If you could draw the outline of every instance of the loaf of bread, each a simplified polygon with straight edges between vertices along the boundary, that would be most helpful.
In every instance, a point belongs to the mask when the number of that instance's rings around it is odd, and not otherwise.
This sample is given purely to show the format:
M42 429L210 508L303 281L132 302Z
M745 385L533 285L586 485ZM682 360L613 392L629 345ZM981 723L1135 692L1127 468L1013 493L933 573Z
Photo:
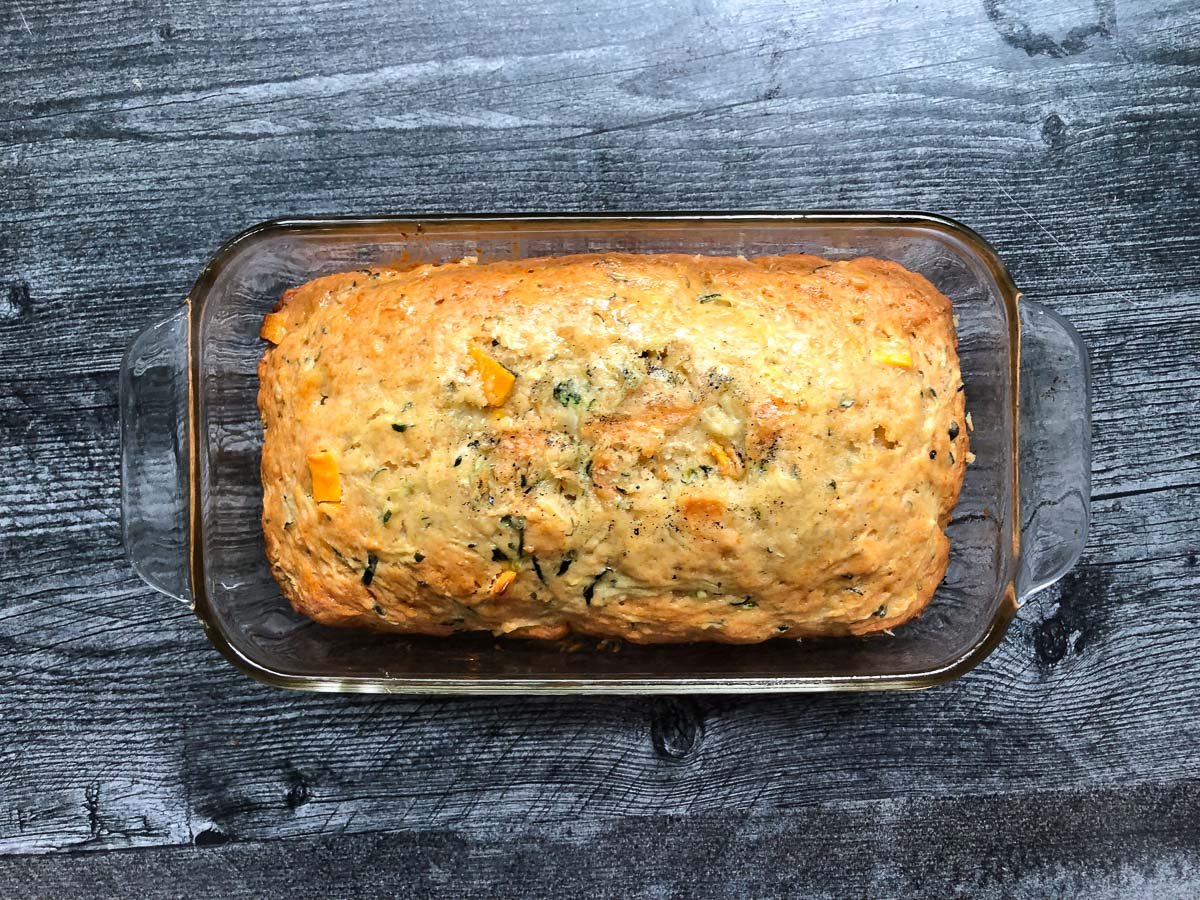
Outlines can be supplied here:
M769 638L861 634L891 629L921 612L945 573L950 545L944 532L960 490L969 449L951 303L924 278L894 263L867 258L838 262L802 255L756 258L606 253L478 264L474 259L402 269L371 268L323 277L288 291L261 328L270 345L259 364L265 540L269 563L294 608L321 623L436 635L475 630L536 639L579 633L645 642L758 642Z

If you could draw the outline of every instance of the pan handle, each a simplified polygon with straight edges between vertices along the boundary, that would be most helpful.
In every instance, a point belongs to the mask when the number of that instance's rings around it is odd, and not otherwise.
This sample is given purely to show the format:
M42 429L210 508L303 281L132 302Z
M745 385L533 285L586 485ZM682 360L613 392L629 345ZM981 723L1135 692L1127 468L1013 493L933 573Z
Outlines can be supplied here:
M1020 552L1016 586L1021 603L1057 581L1075 565L1085 547L1090 517L1091 436L1090 425L1091 374L1086 348L1078 332L1064 318L1044 306L1022 299L1019 304L1021 328L1019 386L1019 474Z
M191 605L192 597L188 567L189 530L189 475L188 366L189 305L185 305L167 317L143 330L133 341L124 357L120 374L121 449L121 511L122 535L126 554L137 574L154 589Z

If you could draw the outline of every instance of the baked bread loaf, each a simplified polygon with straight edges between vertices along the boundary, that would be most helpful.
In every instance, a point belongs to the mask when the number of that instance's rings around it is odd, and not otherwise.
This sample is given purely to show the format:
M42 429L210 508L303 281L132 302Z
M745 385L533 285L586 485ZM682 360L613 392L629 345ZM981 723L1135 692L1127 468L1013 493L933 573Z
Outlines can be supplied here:
M945 533L969 457L951 303L924 278L894 263L867 258L838 262L802 255L755 258L610 253L477 264L474 260L404 269L374 268L323 277L288 291L261 329L270 344L259 364L265 540L272 571L293 607L320 623L439 635L472 630L541 639L583 633L642 642L755 642L775 637L863 634L893 628L921 612L945 573L950 545Z

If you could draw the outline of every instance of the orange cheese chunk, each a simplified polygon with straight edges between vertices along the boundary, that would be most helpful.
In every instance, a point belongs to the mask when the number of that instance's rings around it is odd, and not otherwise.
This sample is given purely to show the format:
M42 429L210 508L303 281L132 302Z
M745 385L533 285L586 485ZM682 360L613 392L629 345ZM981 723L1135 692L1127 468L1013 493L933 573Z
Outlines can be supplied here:
M332 453L328 452L308 454L307 460L312 480L312 491L313 499L319 503L341 503L341 492L339 471L337 461Z
M270 313L264 317L260 331L260 337L274 344L279 344L285 335L285 326L283 313Z
M911 368L912 360L910 351L905 347L897 345L886 345L873 351L872 355L875 360L882 363L900 368Z
M723 476L735 479L740 479L744 472L741 460L736 451L730 451L718 444L712 443L705 449L717 464L717 468Z
M479 348L472 344L468 349L473 361L472 369L477 372L481 380L483 392L488 406L495 407L503 405L512 391L516 376L501 364Z
M708 497L691 495L683 498L679 503L679 508L685 518L699 520L718 520L725 510L725 506L720 500Z
M505 570L499 574L493 582L489 590L489 594L494 597L498 596L504 593L507 589L516 579L517 573L512 570Z

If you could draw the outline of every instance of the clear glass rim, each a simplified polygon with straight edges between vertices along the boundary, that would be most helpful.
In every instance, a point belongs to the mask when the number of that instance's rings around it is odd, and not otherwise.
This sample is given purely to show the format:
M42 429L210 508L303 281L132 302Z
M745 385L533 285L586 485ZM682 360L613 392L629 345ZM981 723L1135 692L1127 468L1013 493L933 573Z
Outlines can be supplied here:
M225 242L208 261L190 292L187 361L188 380L189 566L194 611L213 645L240 671L268 685L303 691L362 693L522 694L650 694L826 692L926 689L958 678L987 658L1004 636L1019 608L1014 581L1020 550L1019 469L1019 291L994 248L978 232L946 216L917 211L747 211L703 212L555 212L365 216L343 215L275 218L253 225ZM944 666L897 674L878 675L637 677L615 676L576 677L498 676L361 677L318 675L274 670L243 654L227 636L206 592L200 494L202 455L198 401L200 377L200 318L206 297L225 268L236 257L259 242L286 233L346 232L348 236L383 228L416 235L462 230L497 231L517 227L529 231L571 228L666 225L701 227L715 223L772 226L925 228L965 243L999 288L1008 322L1012 461L1012 557L1005 573L1001 599L987 628L969 648Z

